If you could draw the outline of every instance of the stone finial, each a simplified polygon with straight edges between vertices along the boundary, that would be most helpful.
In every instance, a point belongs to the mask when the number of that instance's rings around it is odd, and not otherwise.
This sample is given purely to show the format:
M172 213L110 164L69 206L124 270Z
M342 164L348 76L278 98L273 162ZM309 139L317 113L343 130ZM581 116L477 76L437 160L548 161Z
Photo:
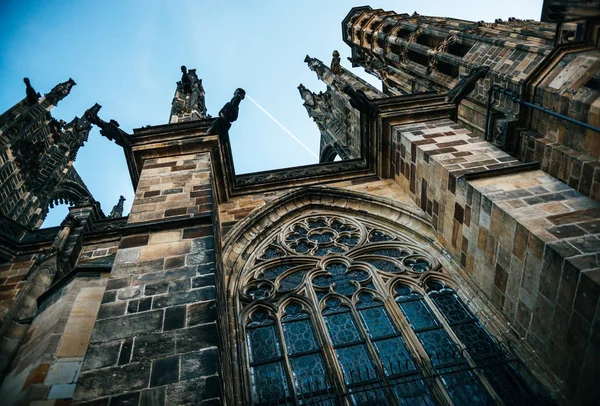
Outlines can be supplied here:
M109 215L108 218L118 218L123 216L123 212L124 206L123 204L126 199L121 195L117 204L114 206Z
M336 50L334 50L332 56L332 60L330 70L331 68L332 73L336 74L337 75L341 73L341 60L339 52Z
M227 102L224 106L219 112L219 117L215 121L209 130L209 133L215 133L221 135L227 133L233 122L237 120L239 111L239 104L245 97L246 92L241 88L235 89L234 95L230 102Z
M38 92L36 92L34 88L31 86L29 78L24 78L23 80L26 86L26 100L29 105L32 105L37 104L38 101L41 96Z

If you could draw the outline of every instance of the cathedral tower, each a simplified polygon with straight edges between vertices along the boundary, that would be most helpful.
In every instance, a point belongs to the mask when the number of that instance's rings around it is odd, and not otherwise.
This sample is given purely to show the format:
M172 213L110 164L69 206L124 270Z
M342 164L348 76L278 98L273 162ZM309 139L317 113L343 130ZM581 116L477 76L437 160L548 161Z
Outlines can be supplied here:
M53 118L49 111L69 94L75 82L71 79L54 87L51 91L41 98L26 77L27 97L0 116L0 139L2 151L0 155L0 181L0 213L25 227L34 228L40 227L50 207L57 203L74 204L94 200L73 166L77 151L87 140L91 125L84 115L80 118L76 117L69 123Z
M354 8L342 22L343 39L352 49L351 61L381 79L388 94L409 94L432 91L443 94L460 87L473 78L473 91L459 101L458 120L470 130L528 162L539 162L543 170L560 179L582 193L600 201L600 183L594 180L595 169L600 155L600 111L597 107L600 96L598 76L600 57L597 23L600 12L592 7L551 5L549 1L545 8L558 7L552 23L511 18L507 21L497 20L493 23L473 22L448 18L403 14L363 7Z

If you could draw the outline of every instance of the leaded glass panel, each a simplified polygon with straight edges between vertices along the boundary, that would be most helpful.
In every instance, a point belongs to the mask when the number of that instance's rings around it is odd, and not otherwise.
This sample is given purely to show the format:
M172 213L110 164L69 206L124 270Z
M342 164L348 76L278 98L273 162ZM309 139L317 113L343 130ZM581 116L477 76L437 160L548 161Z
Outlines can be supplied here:
M305 394L319 391L330 387L327 377L326 370L324 366L321 354L317 353L293 358L290 361L291 367L293 372L294 384L298 393Z
M285 376L285 370L282 362L276 362L262 365L251 368L251 379L252 381L254 404L276 404L289 397L290 393Z
M325 315L325 320L332 342L334 346L354 343L360 341L361 338L352 316L350 312L345 312L326 316Z
M291 355L317 350L319 348L316 341L310 320L299 320L301 321L286 322L282 325L284 334L284 338L286 343L288 354Z
M250 329L247 332L249 348L250 360L251 362L256 363L263 362L281 356L281 352L276 330L274 325L270 325L268 326Z
M439 328L418 333L417 336L423 347L429 356L434 366L437 367L463 362L464 360L454 343L444 329Z
M410 373L418 370L408 350L404 341L401 337L392 337L394 338L385 339L374 342L375 347L382 365L387 376L391 376Z
M414 377L392 380L394 394L396 398L402 406L432 406L437 404L431 394L425 381L416 379Z
M372 339L393 335L397 332L387 312L383 306L379 306L360 310L359 313L369 335Z
M335 352L343 371L346 384L355 384L372 380L378 377L372 360L364 344L359 344L359 345L337 348Z
M449 324L459 323L473 320L473 316L458 299L454 294L430 294L434 302Z
M412 300L399 303L400 308L408 320L411 326L415 330L420 330L439 326L438 320L434 317L429 308L422 299L420 300Z

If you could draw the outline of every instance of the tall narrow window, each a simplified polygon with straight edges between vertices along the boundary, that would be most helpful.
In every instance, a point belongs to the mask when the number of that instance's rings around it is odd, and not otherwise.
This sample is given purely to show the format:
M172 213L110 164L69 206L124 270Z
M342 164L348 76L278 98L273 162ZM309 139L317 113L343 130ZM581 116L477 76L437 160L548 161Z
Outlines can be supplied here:
M238 292L241 326L246 336L246 347L242 357L246 363L247 403L258 405L292 404L331 405L378 405L495 404L500 400L506 404L536 403L537 396L517 369L518 363L487 331L453 290L441 281L450 279L437 259L421 245L404 234L370 223L339 215L312 215L292 220L260 244L243 274Z
M252 392L253 404L268 404L275 401L290 399L290 393L283 361L280 341L275 321L265 310L257 310L252 315L247 327L247 340L249 352L250 372L252 384Z

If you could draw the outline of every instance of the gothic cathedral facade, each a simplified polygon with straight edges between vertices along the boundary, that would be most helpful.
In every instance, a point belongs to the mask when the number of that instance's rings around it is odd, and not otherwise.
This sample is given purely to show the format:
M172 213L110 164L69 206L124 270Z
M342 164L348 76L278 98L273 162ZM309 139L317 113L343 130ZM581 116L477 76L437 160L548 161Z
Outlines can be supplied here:
M236 174L228 135L246 93L238 88L216 118L207 115L203 85L195 70L182 67L168 124L142 127L129 134L115 120L103 121L97 103L69 123L53 118L49 110L70 93L74 80L61 83L42 97L26 78L26 97L0 117L0 398L5 405L328 405L597 404L600 389L600 10L598 1L545 1L541 22L512 19L490 23L390 12L365 6L353 8L342 22L342 36L354 67L361 67L382 81L379 90L341 66L337 50L330 65L308 55L304 60L328 89L318 94L299 84L300 99L321 133L319 164L248 174ZM130 214L123 216L123 197L106 216L72 165L93 124L123 149L136 195ZM70 213L60 226L40 229L50 206L68 202Z

